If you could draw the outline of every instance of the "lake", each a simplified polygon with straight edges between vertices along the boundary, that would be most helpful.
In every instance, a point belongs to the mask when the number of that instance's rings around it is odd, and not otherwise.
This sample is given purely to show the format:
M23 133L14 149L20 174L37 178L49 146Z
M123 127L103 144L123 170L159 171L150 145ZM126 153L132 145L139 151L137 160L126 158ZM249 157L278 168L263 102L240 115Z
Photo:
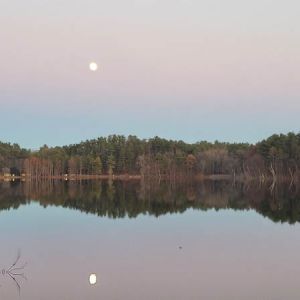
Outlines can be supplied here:
M150 299L231 299L299 299L300 257L300 193L295 186L278 186L272 191L267 186L260 186L254 183L211 182L185 183L166 182L158 183L86 181L78 182L42 181L32 182L0 182L0 299L46 300L61 299Z

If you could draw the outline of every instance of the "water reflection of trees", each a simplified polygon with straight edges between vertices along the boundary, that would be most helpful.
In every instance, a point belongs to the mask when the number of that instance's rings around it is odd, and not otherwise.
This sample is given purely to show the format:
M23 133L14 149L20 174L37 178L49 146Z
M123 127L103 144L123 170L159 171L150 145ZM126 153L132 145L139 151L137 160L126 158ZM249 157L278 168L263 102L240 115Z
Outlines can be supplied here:
M153 183L127 182L118 181L113 183L96 181L67 182L55 181L33 181L29 182L0 182L0 211L12 208L16 209L21 205L36 202L45 207L50 206L59 206L78 210L100 216L106 216L111 218L136 217L141 214L149 214L157 217L168 213L181 213L190 208L204 210L213 209L217 210L222 209L248 210L252 209L276 222L285 222L294 223L300 221L300 191L284 185L278 186L271 192L268 187L240 183L235 185L231 182L221 181L212 181L184 184L172 184L164 182L157 184Z

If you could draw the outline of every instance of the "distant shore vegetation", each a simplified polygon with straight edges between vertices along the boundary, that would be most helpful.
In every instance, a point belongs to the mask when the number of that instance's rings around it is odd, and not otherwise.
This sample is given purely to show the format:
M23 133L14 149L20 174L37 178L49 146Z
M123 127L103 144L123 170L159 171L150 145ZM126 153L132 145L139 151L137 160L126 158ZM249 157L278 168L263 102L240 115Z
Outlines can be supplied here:
M293 183L300 182L300 134L290 133L286 134L275 134L255 144L242 143L210 142L204 141L190 144L180 141L169 140L157 137L149 139L140 139L134 136L113 135L85 141L80 143L59 147L49 147L45 145L36 151L25 149L17 144L13 144L0 142L0 175L1 179L14 177L21 178L127 178L156 178L163 179L210 178L257 179L261 181L271 180L275 182L281 179L287 179Z

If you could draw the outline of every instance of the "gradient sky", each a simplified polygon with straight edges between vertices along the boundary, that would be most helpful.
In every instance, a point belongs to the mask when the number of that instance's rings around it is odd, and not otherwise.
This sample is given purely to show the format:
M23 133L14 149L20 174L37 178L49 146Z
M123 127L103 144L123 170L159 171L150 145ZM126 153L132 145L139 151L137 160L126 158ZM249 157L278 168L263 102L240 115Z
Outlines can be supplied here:
M300 93L300 2L291 0L202 0L43 0L0 0L0 140L19 143L26 147L36 148L43 144L54 145L68 144L90 138L111 134L135 134L142 138L147 138L155 135L192 142L200 140L248 141L255 142L273 133L300 131ZM91 60L97 62L100 69L96 72L89 72L88 65Z

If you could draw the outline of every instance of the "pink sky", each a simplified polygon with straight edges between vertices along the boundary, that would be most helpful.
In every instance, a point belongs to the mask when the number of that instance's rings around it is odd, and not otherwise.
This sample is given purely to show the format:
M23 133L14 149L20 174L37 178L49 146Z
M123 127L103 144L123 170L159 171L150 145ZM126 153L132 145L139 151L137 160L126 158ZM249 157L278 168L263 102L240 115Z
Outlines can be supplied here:
M193 141L201 139L245 140L254 141L274 132L300 131L295 117L300 111L300 57L299 22L300 4L295 1L277 1L257 0L249 2L233 0L225 1L157 1L153 0L71 1L40 1L32 0L22 4L16 0L6 0L0 12L0 37L2 41L0 57L0 102L3 113L0 124L3 129L0 139L25 143L30 146L37 146L43 143L53 144L74 142L85 138L113 133L136 134L144 138L156 134L167 137ZM49 128L59 126L64 134L64 138L56 138ZM88 69L89 61L95 61L100 65L97 73L91 73ZM18 130L7 127L7 123L21 121L25 124ZM85 125L84 134L79 124L74 124L79 118ZM73 130L67 130L66 119L73 124ZM186 115L190 116L189 121L184 124L181 119ZM165 119L170 119L170 128L166 128ZM44 125L44 134L35 129ZM264 122L265 114L274 122ZM216 122L210 122L211 129L206 126L214 117ZM249 126L255 126L254 132L249 132ZM20 105L27 107L20 112ZM126 116L119 116L126 111Z

